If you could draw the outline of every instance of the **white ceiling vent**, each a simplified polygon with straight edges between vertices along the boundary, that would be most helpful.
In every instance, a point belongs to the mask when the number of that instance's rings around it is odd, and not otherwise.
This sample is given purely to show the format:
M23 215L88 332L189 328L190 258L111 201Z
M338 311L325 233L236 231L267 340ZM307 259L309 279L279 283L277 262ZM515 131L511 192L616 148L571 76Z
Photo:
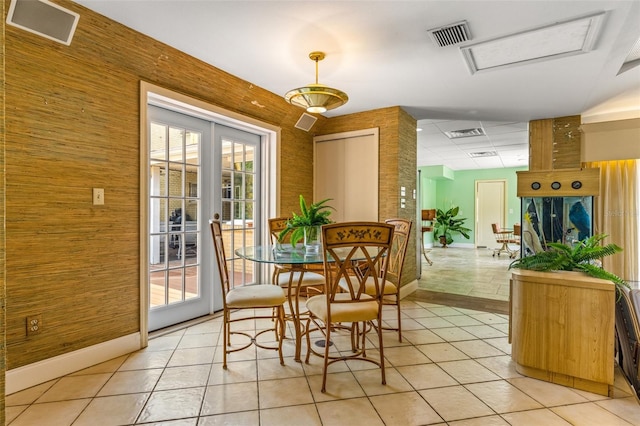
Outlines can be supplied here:
M295 125L296 129L297 128L308 132L315 123L317 119L317 118L309 114L303 113Z
M495 151L485 151L481 152L474 152L468 153L469 157L473 158L486 157L490 157L497 156L497 152Z
M458 44L470 40L471 38L470 32L466 21L462 21L457 23L434 29L428 30L428 33L436 45L440 47L445 47Z
M481 136L485 135L484 128L472 128L470 129L464 129L460 130L448 131L444 132L446 136L450 139L455 139L468 137Z

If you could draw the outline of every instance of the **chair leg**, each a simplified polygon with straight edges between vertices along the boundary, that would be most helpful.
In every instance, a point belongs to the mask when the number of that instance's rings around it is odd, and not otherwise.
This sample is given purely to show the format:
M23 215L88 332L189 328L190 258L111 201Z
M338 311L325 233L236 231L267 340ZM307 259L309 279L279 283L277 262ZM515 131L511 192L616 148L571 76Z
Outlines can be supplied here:
M284 360L282 350L282 348L285 332L284 307L280 305L277 309L278 320L275 325L276 329L275 328L276 337L278 341L278 351L281 365L284 365Z
M377 328L379 343L380 365L381 371L381 377L382 379L381 384L386 385L386 380L384 360L383 346L382 327L382 322L381 315L379 315L378 320L378 326Z
M401 318L401 310L400 303L399 294L395 294L396 299L397 311L398 331L399 342L402 342L402 337Z
M330 337L331 326L328 322L326 326L325 341L325 350L324 359L323 374L323 378L321 392L326 394L326 388L327 372L329 360L330 341Z
M223 369L227 370L227 346L229 343L229 331L230 327L229 318L229 312L224 308L223 317Z

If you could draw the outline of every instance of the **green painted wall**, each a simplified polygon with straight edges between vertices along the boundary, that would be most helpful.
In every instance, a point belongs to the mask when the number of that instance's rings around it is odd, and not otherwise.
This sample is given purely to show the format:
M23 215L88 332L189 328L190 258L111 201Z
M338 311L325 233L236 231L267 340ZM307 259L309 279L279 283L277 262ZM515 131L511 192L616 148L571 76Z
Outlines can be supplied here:
M475 183L479 180L505 179L507 183L507 223L503 226L510 226L520 222L520 199L516 196L517 188L517 180L516 171L527 170L527 167L510 168L454 171L453 179L442 178L434 179L422 177L421 208L432 208L447 209L454 206L460 206L460 216L468 218L465 226L472 229L469 240L459 235L454 236L454 242L469 245L475 244L474 238L475 232ZM419 168L422 176L422 170L426 168Z

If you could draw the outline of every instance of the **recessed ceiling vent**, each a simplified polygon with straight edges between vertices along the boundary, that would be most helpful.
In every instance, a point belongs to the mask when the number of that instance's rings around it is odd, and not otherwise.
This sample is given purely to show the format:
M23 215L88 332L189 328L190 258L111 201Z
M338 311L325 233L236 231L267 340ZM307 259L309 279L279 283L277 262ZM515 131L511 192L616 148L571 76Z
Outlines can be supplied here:
M494 151L486 151L482 152L476 152L468 153L469 157L473 158L486 157L490 157L497 156L497 153Z
M481 136L485 135L484 128L472 128L470 129L465 129L452 131L448 131L444 132L446 136L450 139L455 139L468 137Z
M436 45L440 47L445 47L458 44L470 40L471 38L470 32L466 20L443 27L428 30L428 33Z

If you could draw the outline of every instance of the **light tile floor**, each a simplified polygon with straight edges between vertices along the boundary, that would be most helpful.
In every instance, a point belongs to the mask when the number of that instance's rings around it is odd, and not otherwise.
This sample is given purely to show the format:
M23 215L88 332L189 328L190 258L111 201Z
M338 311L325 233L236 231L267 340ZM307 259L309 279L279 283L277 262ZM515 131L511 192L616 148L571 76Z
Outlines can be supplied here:
M469 248L450 247L444 248L437 246L432 248L428 255L433 264L429 267L422 257L422 274L418 285L422 289L459 295L507 301L509 297L509 280L510 272L507 267L514 260L505 254L493 256L493 249L481 248L477 249Z
M170 426L223 425L446 425L640 425L640 405L621 374L616 373L614 398L610 398L521 376L514 370L507 338L508 317L501 315L404 299L403 312L404 342L399 344L396 332L385 332L384 351L386 361L387 385L380 385L380 369L363 361L333 364L330 368L326 395L320 392L322 359L312 356L309 364L293 362L294 344L290 337L284 342L285 366L280 366L276 352L252 348L230 355L228 371L221 367L221 320L216 318L151 339L147 348L8 396L6 400L7 424L11 426L120 425L144 424ZM333 347L344 350L349 341L342 336L336 336ZM266 323L246 323L251 327L264 328ZM394 311L387 310L384 317L393 318Z
M221 368L221 320L217 318L150 339L148 348L8 396L6 400L7 426L122 425L141 424L175 426L215 425L431 425L640 425L640 404L620 372L616 370L614 398L609 398L521 376L515 370L510 357L507 316L498 314L429 303L410 297L402 301L404 342L398 343L396 332L385 332L384 350L387 369L387 386L380 385L380 370L362 362L339 363L331 366L327 394L320 393L322 360L312 356L309 364L293 362L294 346L291 337L284 342L285 366L279 364L276 352L252 348L230 355L228 371ZM435 247L429 255L435 264L429 266L423 261L419 288L503 300L508 300L508 256L492 257L490 250ZM333 342L338 350L349 342L338 336ZM389 324L393 324L394 312L390 310L384 312ZM251 323L249 327L267 327L265 323Z

